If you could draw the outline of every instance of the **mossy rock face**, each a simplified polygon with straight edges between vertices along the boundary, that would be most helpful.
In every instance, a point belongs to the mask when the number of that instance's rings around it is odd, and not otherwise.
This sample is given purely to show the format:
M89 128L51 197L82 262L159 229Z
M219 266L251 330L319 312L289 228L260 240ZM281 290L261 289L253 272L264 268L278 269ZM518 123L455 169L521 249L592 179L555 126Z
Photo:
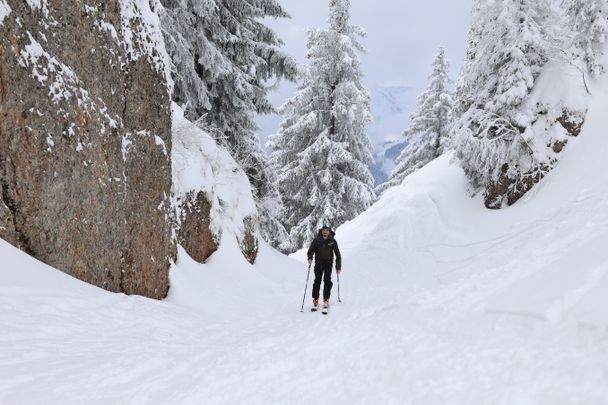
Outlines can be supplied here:
M174 212L171 202L171 122L170 101L164 76L144 55L136 57L128 53L121 26L124 22L119 1L97 2L93 8L81 2L42 1L36 8L34 2L6 0L11 10L0 26L0 236L40 260L80 279L111 291L163 299L169 288L169 269L176 256L176 246L172 228ZM140 21L130 20L133 49L148 49L139 40Z

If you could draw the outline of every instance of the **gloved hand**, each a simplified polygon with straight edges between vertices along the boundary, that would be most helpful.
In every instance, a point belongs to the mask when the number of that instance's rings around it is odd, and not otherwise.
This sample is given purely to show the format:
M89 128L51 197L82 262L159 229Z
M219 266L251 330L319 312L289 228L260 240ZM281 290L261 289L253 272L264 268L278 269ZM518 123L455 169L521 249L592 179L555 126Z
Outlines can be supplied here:
M308 262L309 265L311 265L313 261L312 259L309 259Z

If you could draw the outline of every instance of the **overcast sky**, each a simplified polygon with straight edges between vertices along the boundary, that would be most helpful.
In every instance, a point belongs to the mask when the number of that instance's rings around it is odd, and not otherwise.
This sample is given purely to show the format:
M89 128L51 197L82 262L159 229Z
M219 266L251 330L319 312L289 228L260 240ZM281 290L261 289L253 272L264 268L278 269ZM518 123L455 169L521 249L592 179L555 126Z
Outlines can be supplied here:
M366 84L374 94L376 89L386 86L404 86L413 88L409 102L404 103L403 108L410 110L417 93L426 86L426 78L430 72L432 60L439 46L444 46L452 67L452 77L455 79L464 57L472 0L351 0L353 23L362 27L367 31L368 37L363 41L368 53L362 56L362 60ZM328 0L278 0L291 15L293 19L273 20L267 21L285 42L284 50L295 57L299 63L305 63L306 45L305 29L310 26L321 27L327 25ZM259 117L260 133L264 143L266 136L277 131L281 120L279 116ZM295 86L285 82L270 98L277 107L294 94ZM381 131L399 133L405 129L407 117L408 110L405 118L393 120L392 128L382 127ZM381 134L370 134L375 138Z

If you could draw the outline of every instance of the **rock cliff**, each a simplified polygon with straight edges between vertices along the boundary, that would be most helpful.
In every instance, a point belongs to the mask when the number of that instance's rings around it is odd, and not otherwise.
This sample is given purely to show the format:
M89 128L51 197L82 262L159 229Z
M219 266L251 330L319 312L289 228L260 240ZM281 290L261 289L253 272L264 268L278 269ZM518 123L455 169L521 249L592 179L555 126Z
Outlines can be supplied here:
M123 0L66 2L57 0L0 0L0 236L46 263L76 277L111 291L161 298L167 294L169 268L177 253L172 228L173 208L171 200L171 112L167 81L166 59L154 0Z

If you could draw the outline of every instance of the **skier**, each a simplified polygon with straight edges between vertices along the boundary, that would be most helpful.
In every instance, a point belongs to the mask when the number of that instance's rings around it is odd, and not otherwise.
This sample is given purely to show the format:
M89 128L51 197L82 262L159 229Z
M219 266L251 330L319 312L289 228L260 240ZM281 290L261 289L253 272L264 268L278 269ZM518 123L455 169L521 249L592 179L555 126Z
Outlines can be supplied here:
M333 284L331 279L334 256L336 257L336 271L339 275L341 271L341 255L339 250L337 241L334 239L335 233L329 224L324 224L319 231L317 236L312 242L307 252L308 264L311 265L313 260L313 254L315 257L315 265L314 270L315 278L312 291L313 303L311 311L317 311L319 303L320 288L322 279L324 284L323 295L323 313L327 315L329 308L329 302L331 290Z

